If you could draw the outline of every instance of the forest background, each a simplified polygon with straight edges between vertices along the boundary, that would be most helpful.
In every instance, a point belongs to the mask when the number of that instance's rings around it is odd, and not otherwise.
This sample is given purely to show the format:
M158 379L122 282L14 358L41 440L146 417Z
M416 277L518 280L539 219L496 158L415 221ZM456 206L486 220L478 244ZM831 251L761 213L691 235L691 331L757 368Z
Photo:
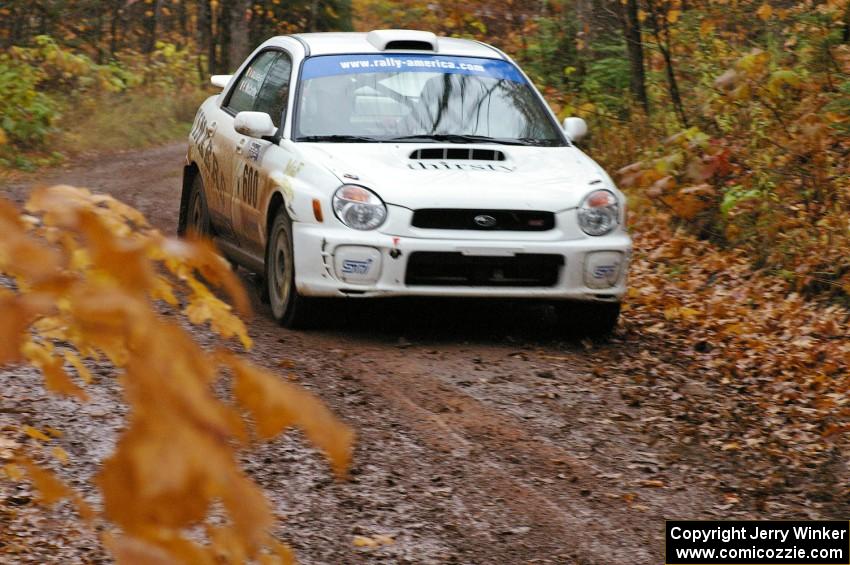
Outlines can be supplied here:
M0 168L29 170L86 153L138 147L183 137L200 101L210 94L208 75L232 72L251 50L269 36L294 32L408 27L488 41L512 55L542 90L560 118L575 114L590 121L592 136L582 147L618 176L623 188L632 189L633 211L647 200L654 215L717 245L745 250L755 269L765 269L787 281L796 291L845 298L850 290L848 144L850 121L850 6L849 0L767 2L760 0L533 0L446 2L366 0L200 0L88 0L0 1Z
M94 154L153 145L184 137L200 101L213 93L208 75L232 72L249 51L269 36L294 32L409 27L482 40L504 49L527 71L560 118L577 114L589 121L591 134L580 146L610 171L629 198L630 228L636 242L619 339L638 341L642 349L662 356L669 365L635 362L634 380L650 386L674 365L721 391L716 398L678 399L706 419L683 423L706 437L705 448L722 458L734 454L768 489L829 467L830 460L846 460L850 374L850 130L850 0L518 0L514 1L330 0L326 1L164 0L0 1L0 173L13 177ZM850 490L836 483L828 495L846 504ZM728 398L734 408L711 404ZM24 234L26 222L9 223ZM50 211L49 205L34 203L35 210Z

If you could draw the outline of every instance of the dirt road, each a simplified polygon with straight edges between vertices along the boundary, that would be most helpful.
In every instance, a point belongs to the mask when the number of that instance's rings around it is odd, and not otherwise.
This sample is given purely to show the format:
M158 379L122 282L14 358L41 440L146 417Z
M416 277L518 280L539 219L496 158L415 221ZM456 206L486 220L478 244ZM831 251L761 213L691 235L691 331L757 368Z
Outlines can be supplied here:
M292 332L274 325L267 310L255 297L255 314L248 327L256 345L248 356L313 390L359 432L352 482L334 483L323 460L294 433L244 456L245 465L271 497L281 518L278 534L296 548L303 563L452 563L475 564L554 563L662 563L663 518L704 519L783 516L782 509L736 507L728 496L736 476L708 472L708 462L686 440L658 431L676 429L675 394L658 402L640 402L654 393L623 368L647 352L627 331L604 346L561 340L545 308L519 304L368 302L342 304L335 326L322 331ZM112 445L123 407L105 368L92 404L84 407L34 394L37 375L21 370L0 373L5 423L35 422L63 429L72 463L64 472L80 479L89 476ZM36 178L42 184L62 182L107 192L141 209L163 232L175 232L183 144L86 161ZM59 509L42 518L23 501L21 511L8 518L20 539L20 562L72 562L105 560L89 534L68 531L66 511ZM354 547L353 535L391 535L395 543L374 549ZM22 201L33 179L0 185L0 194ZM44 543L22 543L33 535L43 537ZM213 339L198 330L202 342Z

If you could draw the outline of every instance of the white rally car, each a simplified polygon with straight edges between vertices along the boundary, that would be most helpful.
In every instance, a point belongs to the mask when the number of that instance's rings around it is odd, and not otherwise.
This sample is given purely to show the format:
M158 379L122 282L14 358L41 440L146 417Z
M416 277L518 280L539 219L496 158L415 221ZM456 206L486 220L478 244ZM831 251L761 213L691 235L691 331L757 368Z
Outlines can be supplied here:
M574 145L587 131L583 119L567 118L562 126L525 74L502 51L480 42L440 37L421 31L379 30L368 33L321 33L275 37L262 44L233 75L213 77L212 83L224 90L202 103L191 130L180 210L180 232L192 231L211 236L228 259L262 276L274 316L290 328L309 324L319 306L326 308L331 297L436 296L539 299L552 301L566 328L579 328L590 334L606 334L616 325L632 243L624 227L626 200L605 171Z

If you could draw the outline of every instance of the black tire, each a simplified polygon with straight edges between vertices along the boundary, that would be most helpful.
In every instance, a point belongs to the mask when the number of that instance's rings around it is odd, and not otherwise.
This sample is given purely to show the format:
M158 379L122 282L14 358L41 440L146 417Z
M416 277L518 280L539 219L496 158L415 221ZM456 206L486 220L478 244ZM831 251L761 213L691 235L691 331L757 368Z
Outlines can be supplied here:
M265 272L263 273L254 273L252 279L253 282L257 289L261 303L264 304L269 304L270 302L268 288L266 282Z
M196 173L193 179L189 197L189 202L186 214L186 233L207 238L211 238L213 234L203 186L203 182L200 173ZM239 264L230 258L226 258L234 272L238 270Z
M319 299L304 296L299 293L295 284L292 227L291 221L282 207L273 221L266 248L264 283L273 316L282 326L293 329L315 328L321 325L321 303Z
M197 236L206 237L211 237L211 227L210 218L204 192L203 181L199 173L194 176L192 183L186 220L186 232Z
M555 307L559 327L572 337L607 338L612 334L618 322L620 311L620 302L556 302Z

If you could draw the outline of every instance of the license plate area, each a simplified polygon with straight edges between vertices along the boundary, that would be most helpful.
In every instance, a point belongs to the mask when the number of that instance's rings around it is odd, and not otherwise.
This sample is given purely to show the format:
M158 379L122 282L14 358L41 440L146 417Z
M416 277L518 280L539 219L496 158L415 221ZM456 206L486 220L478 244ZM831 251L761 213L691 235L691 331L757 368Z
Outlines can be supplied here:
M414 252L409 256L405 281L410 286L531 287L551 287L557 284L564 261L563 255L549 254L516 254L511 256L497 255L467 255L461 252Z

